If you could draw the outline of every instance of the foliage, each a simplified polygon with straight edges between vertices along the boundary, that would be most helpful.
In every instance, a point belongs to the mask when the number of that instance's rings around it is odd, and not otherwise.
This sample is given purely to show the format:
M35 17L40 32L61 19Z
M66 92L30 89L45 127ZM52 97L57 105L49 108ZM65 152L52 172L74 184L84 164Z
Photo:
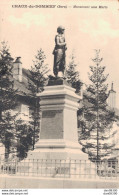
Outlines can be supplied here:
M11 154L11 149L13 145L13 143L15 139L15 135L16 131L15 126L15 116L12 115L10 110L8 111L4 111L2 118L2 121L0 123L0 128L1 132L0 136L1 140L5 147L5 158L8 159L9 157L10 152Z
M80 91L82 84L81 80L80 82L79 72L75 69L77 68L77 64L75 62L75 58L73 54L72 53L71 59L66 70L66 79L69 84L71 84L72 87L75 88L77 93Z
M90 70L91 72L89 75L89 79L91 84L88 85L86 90L83 96L83 106L78 112L80 124L79 124L81 129L82 129L79 136L79 141L83 146L83 151L84 151L89 154L89 158L99 160L105 156L110 154L112 146L113 147L114 147L114 143L113 145L110 140L113 135L113 132L110 136L112 126L114 121L116 120L115 113L113 110L110 110L107 104L108 92L108 86L106 83L108 75L104 75L105 67L100 65L102 58L100 60L99 56L99 52L97 50L96 54L96 58L92 60L95 64L94 66L90 66Z
M1 44L0 55L0 112L2 112L2 111L14 108L16 104L16 90L14 90L14 85L12 69L13 71L13 59L10 54L9 49L6 42L2 42Z
M32 133L31 124L30 126L29 122L25 121L20 118L21 119L17 119L15 122L16 133L17 145L16 144L17 157L20 159L25 159L23 158L27 157L27 153L30 148L31 150L32 144Z
M5 145L5 151L6 149L5 156L7 158L8 158L10 150L11 144L12 146L12 141L11 141L14 137L14 130L15 132L14 123L14 118L11 114L11 109L15 108L16 104L16 94L17 90L14 89L13 72L13 59L10 54L9 49L6 42L2 42L1 44L0 55L0 138L1 142Z
M32 110L31 119L30 123L32 127L33 135L33 150L35 144L38 139L38 137L40 129L40 109L39 98L37 97L37 93L39 93L43 91L43 88L47 81L47 75L49 71L48 66L45 62L46 57L42 49L41 49L39 50L38 51L36 57L35 55L35 60L33 61L33 65L30 70L29 90L31 91L31 95L33 99L33 103L31 108Z
M35 96L36 98L36 94L39 92L42 92L43 90L43 88L47 80L47 75L49 71L47 63L46 65L45 62L46 57L42 49L41 49L39 50L38 51L36 57L35 55L35 60L33 62L33 66L31 66L30 73L30 81L31 81L33 82L29 82L29 89L31 90L32 96Z

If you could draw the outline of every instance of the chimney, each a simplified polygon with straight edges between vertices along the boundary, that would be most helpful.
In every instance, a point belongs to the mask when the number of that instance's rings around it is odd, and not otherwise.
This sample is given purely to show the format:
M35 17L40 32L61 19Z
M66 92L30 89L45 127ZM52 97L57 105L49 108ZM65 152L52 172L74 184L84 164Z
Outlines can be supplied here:
M116 108L116 91L114 91L113 85L113 81L111 85L111 90L109 91L108 104L110 107L111 108L113 109Z
M20 62L21 57L16 57L16 59L13 66L13 78L19 81L20 82L22 82L22 65L21 60Z

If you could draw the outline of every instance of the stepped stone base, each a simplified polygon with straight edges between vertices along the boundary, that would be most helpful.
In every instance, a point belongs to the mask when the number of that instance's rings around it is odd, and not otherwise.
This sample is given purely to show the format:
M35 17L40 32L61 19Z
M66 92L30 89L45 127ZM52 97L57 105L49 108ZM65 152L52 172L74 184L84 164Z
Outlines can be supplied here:
M88 160L88 155L82 152L81 150L81 146L77 143L71 142L72 141L62 140L40 140L36 146L35 150L31 152L29 152L28 157L28 159L58 159L65 160L69 159L82 160Z
M50 174L55 177L66 175L72 175L73 172L78 173L82 172L82 174L88 174L90 165L90 161L88 159L88 155L82 152L81 147L78 142L77 121L77 112L79 105L79 100L82 98L74 92L76 90L69 86L65 80L58 78L53 78L48 81L48 86L45 87L43 92L39 94L40 100L40 107L42 116L41 119L41 127L40 138L38 142L35 147L35 151L29 152L27 159L29 159L34 163L30 165L31 172L37 172L42 170L42 174L46 175ZM85 163L89 164L89 166L86 167ZM79 161L84 161L82 164ZM82 166L80 168L80 163ZM77 161L75 161L78 160L78 164Z
M26 162L30 161L34 163L30 164L29 171L29 172L34 173L37 175L42 173L42 176L48 176L57 178L60 177L67 177L65 178L74 177L84 177L85 175L90 178L90 172L95 175L96 174L96 170L95 165L88 160L88 155L84 153L81 151L81 147L79 144L75 144L75 143L62 140L41 140L36 146L35 150L31 152L29 152ZM82 174L81 175L81 176L78 175Z

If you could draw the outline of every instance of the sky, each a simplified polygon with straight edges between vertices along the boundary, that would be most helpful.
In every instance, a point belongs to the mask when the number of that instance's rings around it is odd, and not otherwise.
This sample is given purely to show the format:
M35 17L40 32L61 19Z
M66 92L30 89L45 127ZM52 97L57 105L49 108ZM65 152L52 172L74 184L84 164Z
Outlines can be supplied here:
M42 48L45 53L46 57L46 62L51 70L52 75L53 63L53 57L52 52L55 44L54 39L57 32L57 27L62 24L65 28L65 34L67 45L66 61L69 62L72 54L73 53L75 57L75 61L77 64L77 69L80 73L81 80L85 83L89 83L88 74L86 73L90 72L89 66L93 64L92 59L95 58L95 49L100 50L100 57L103 58L102 65L106 66L105 74L109 74L107 82L109 83L109 89L113 80L114 84L114 89L116 92L116 104L119 109L119 53L119 2L115 0L109 1L76 1L74 0L70 1L62 0L58 1L54 0L50 1L22 0L5 0L0 2L0 41L8 41L8 43L12 57L14 58L21 55L22 66L25 68L29 68L33 65L33 61L38 50ZM41 5L55 5L55 8L35 8ZM88 8L74 8L75 4L77 6L88 6ZM26 5L27 7L18 8L14 5ZM35 6L34 8L30 8L29 5ZM97 6L97 8L90 8L93 6ZM99 9L99 6L103 6L104 7Z

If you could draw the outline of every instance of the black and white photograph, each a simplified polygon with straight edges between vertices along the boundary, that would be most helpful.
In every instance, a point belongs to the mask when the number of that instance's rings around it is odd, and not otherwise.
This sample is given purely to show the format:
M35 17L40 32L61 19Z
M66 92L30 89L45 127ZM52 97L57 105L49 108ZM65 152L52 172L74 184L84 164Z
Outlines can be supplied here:
M92 1L86 0L72 0L66 1L58 0L5 0L0 2L0 189L87 189L114 189L105 191L104 194L116 195L119 187L119 82L119 0L96 0ZM28 193L24 190L22 190L22 195ZM12 191L4 191L8 194L12 194ZM15 195L18 193L14 191Z

